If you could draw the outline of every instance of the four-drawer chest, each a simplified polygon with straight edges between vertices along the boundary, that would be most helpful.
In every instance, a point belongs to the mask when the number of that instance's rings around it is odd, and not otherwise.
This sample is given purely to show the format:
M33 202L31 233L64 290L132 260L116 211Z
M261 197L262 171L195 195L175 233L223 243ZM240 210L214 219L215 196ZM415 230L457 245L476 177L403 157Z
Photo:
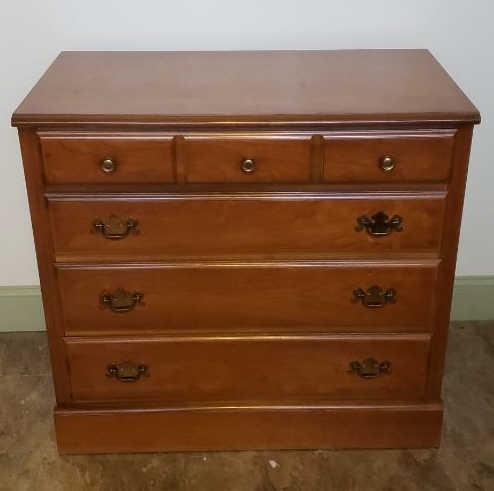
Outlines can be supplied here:
M429 52L422 50L357 50L353 51L207 52L62 52L14 114L12 124L18 127L35 239L56 394L55 423L59 451L66 453L277 448L369 447L426 447L439 445L442 420L441 385L465 182L473 125L479 122L479 113Z

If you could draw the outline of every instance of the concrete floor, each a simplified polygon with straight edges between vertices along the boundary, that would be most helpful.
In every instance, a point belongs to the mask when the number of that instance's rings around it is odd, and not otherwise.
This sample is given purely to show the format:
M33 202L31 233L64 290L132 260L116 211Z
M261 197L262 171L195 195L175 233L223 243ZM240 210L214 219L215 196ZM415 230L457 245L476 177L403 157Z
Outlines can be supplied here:
M45 334L41 333L22 333L0 334L0 491L157 490L242 491L381 490L494 490L494 322L454 324L451 329L444 392L446 411L442 447L438 450L333 451L287 451L77 456L59 456L55 448L51 414L54 403Z

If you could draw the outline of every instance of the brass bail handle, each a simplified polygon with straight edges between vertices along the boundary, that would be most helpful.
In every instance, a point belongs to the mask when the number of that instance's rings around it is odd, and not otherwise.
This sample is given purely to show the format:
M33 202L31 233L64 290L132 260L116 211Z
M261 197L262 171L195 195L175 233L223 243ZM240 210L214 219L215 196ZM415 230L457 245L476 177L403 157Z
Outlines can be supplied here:
M359 232L365 230L366 230L369 235L376 237L380 237L390 235L393 231L398 232L403 231L403 220L399 215L394 215L390 218L383 212L381 211L370 217L363 215L357 218L356 222L355 230Z
M110 378L114 378L121 382L127 383L132 382L136 382L142 377L149 377L149 371L148 366L144 364L136 363L129 361L125 361L120 363L112 363L106 366L106 376Z
M385 361L380 362L375 359L371 357L361 361L351 361L349 365L349 372L355 374L364 379L373 379L378 377L382 375L389 375L391 372L391 362Z
M100 219L98 218L94 220L92 225L94 233L101 233L106 239L113 240L120 240L125 238L131 234L135 234L139 233L137 220L132 218L121 218L115 215L111 215L105 219Z
M139 292L129 292L120 288L113 293L107 292L102 293L100 297L101 303L103 307L107 307L115 313L124 313L132 311L139 304L143 305L143 294Z
M353 292L354 301L360 301L366 308L381 308L388 304L396 303L397 291L392 288L384 289L376 285L373 285L366 290L359 288L355 289Z

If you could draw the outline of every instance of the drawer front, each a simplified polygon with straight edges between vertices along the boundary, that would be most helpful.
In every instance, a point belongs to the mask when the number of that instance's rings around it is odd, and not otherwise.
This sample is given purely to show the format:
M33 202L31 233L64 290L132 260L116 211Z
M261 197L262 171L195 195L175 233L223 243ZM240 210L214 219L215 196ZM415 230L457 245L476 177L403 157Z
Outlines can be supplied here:
M437 264L431 263L403 265L380 263L366 263L346 265L335 263L306 265L286 264L174 264L151 267L103 267L62 267L57 270L66 331L70 335L137 334L174 331L225 332L249 331L254 332L303 332L430 331L436 286Z
M413 133L345 133L329 135L324 137L324 154L325 160L323 178L326 182L375 182L390 183L402 181L407 182L446 181L449 177L452 160L454 141L454 131L437 133L425 133L421 132Z
M40 139L44 165L45 177L48 184L111 184L134 183L167 183L174 182L173 137L150 135L116 135L78 134L68 135L40 133Z
M251 195L236 197L178 195L161 199L133 200L51 201L49 205L54 233L55 248L58 260L95 257L105 259L131 258L135 259L217 255L229 257L246 254L259 254L273 256L291 254L376 253L427 252L438 251L442 233L444 209L444 195L439 194L426 197L398 197L357 195L353 198L330 196L256 197ZM389 221L393 217L401 217L400 231ZM372 235L387 230L389 235ZM369 226L362 226L362 215Z
M77 401L104 400L159 400L178 403L229 402L263 403L268 402L305 402L323 400L417 400L423 397L426 379L429 342L425 336L396 337L274 338L168 338L149 340L113 340L67 339L66 344L73 399Z
M311 153L310 136L290 137L230 137L226 136L218 137L200 136L196 137L185 137L184 150L185 174L186 181L192 183L302 183L311 181Z

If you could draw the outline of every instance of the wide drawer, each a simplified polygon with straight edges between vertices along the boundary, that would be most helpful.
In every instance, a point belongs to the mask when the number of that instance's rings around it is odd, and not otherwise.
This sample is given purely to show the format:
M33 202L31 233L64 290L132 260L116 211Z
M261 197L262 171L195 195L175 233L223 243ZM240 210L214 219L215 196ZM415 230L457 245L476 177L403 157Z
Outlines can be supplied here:
M142 198L128 196L81 199L71 196L50 199L49 205L54 235L55 250L58 258L93 257L108 259L129 258L164 258L168 256L194 256L259 254L266 255L305 254L370 253L437 252L441 241L445 202L443 193L430 194L426 196L402 194L396 196L359 194L354 195L300 194L261 194L203 195L184 194Z
M313 337L201 338L121 339L96 339L70 338L65 341L73 396L74 401L139 400L158 400L191 404L205 402L305 402L321 400L420 400L423 396L426 381L429 337L416 335L399 337Z
M173 138L165 135L140 133L133 134L77 133L72 134L44 132L40 134L40 138L45 177L47 184L88 184L157 183L169 183L175 181L175 176L173 150Z
M249 331L254 332L302 332L430 331L436 292L437 262L431 261L420 264L374 263L279 263L237 264L233 263L169 264L142 266L60 266L57 271L66 333L76 335L120 333L129 334L178 331L227 332Z
M452 160L455 132L452 130L423 132L369 132L335 133L324 136L324 156L325 160L323 176L323 180L327 182L380 182L384 183L403 182L423 182L446 181L449 177Z
M288 136L284 137L276 136L224 136L185 136L183 148L183 158L185 170L185 181L192 183L303 183L311 181L311 151L310 136Z

